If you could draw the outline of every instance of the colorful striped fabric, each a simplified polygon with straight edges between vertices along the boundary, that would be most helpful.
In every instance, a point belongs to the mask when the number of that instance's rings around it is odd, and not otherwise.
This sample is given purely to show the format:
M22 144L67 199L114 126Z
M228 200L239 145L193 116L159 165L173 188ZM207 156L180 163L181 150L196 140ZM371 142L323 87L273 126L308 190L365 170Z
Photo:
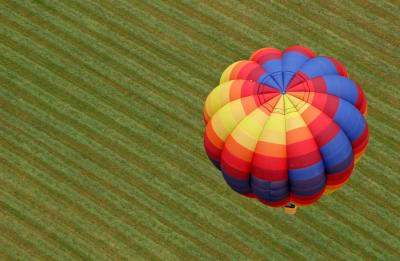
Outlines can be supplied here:
M366 98L361 88L350 79L344 66L335 59L325 56L317 56L310 50L301 46L293 46L283 52L274 48L264 48L255 52L250 59L233 63L222 74L220 84L209 95L205 103L204 118L206 124L204 143L207 154L216 167L220 169L225 180L232 189L243 195L256 198L269 206L280 207L292 202L298 205L308 205L314 203L324 194L329 193L344 185L351 175L355 163L365 151L368 141L368 128L365 118L367 111Z

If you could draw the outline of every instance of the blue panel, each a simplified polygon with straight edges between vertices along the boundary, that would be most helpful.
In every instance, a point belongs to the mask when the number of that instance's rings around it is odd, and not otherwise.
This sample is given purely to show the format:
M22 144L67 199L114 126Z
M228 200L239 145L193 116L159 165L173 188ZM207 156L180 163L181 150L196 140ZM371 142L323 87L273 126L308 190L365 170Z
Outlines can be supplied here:
M326 169L327 174L336 173L343 171L349 167L352 163L354 159L354 156L352 150L345 159L333 166L327 166Z
M353 81L345 77L336 75L329 75L323 77L325 81L327 88L327 92L334 95L342 98L354 104L356 103L358 95L358 90Z
M252 175L251 180L251 184L253 192L258 198L274 202L280 201L288 197L289 195L288 181L287 180L281 181L266 181L258 178Z
M325 57L319 56L314 58L313 58L308 61L301 67L300 71L307 75L309 78L313 78L324 75L337 74L336 66L327 58Z
M283 54L282 59L282 63L283 71L286 72L290 72L293 74L284 74L283 81L283 85L286 89L286 87L290 81L293 76L309 58L302 54L301 53L292 51L293 52L287 52Z
M277 81L274 80L271 76L266 73L262 74L264 75L259 76L261 77L257 80L257 82L268 85L269 86L280 91L282 91L282 90L279 85Z
M234 190L239 193L244 194L252 192L251 190L250 181L248 180L240 180L232 177L222 171L223 175L224 178L227 184Z
M294 76L295 74L291 72L287 71L284 71L282 75L283 80L284 84L284 86L283 84L285 91L287 87L290 82Z
M282 61L279 59L272 59L274 60L269 60L269 61L263 64L262 65L262 66L266 71L269 74L271 74L282 71Z
M289 169L288 173L290 182L292 182L292 180L306 180L311 179L319 175L324 174L324 165L322 160L317 163L311 166L305 168L295 169Z
M365 120L362 114L350 103L342 99L339 99L339 105L336 113L334 117L334 121L340 126L350 140L352 142L358 139L363 132L366 126Z
M322 190L323 190L324 186L325 186L326 178L324 174L315 177L311 179L304 181L299 180L291 181L290 182L290 192L292 192L296 195L303 196L309 196L315 194L316 194Z
M270 76L271 76L281 89L282 89L283 84L282 71L282 60L278 59L273 59L263 64L262 66Z
M320 148L320 152L323 158L325 166L328 170L328 168L336 165L345 160L349 157L349 154L353 154L351 143L345 134L342 130L339 130L339 131L335 137L330 141L326 144Z

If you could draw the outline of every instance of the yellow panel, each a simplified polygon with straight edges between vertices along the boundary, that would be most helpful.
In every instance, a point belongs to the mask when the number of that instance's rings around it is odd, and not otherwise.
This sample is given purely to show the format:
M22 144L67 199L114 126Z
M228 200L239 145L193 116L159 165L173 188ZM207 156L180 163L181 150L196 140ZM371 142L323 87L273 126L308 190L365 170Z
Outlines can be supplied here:
M275 106L274 111L272 112L265 125L262 133L259 139L260 140L272 143L285 145L286 143L285 119L284 110L285 108L284 99L282 95L279 100Z
M310 105L310 104L292 95L288 94L286 95L290 102L295 105L295 106L297 110L300 114L304 112Z
M215 131L219 137L223 140L227 139L226 138L238 123L242 119L246 116L245 111L244 111L240 100L237 100L227 104L217 111L215 115L213 116L212 121Z
M243 59L242 61L238 61L228 66L222 74L220 80L220 84L221 84L230 80L230 76L232 71L237 64L241 62L243 62Z
M232 83L231 81L220 85L213 89L207 98L205 104L206 111L208 116L211 117L215 114L216 110L217 111L229 101L229 91L231 87Z
M287 96L285 94L284 98L285 102L285 111L288 111L288 114L284 115L286 116L286 131L294 130L295 129L306 126L306 124L303 119Z
M286 144L286 134L284 131L284 126L281 131L279 131L268 129L264 129L264 130L259 140L261 141L261 140L266 142L284 145ZM270 116L273 117L273 115Z
M207 115L211 118L213 115L218 109L218 99L220 91L220 89L218 85L217 87L212 90L208 96L205 102L205 111Z
M256 145L261 132L267 120L268 116L261 109L257 108L241 121L234 130L231 134L236 141L246 148L250 150L254 151Z
M306 125L304 121L298 112L293 112L290 116L286 115L286 131L288 131L296 129L301 127L305 127Z

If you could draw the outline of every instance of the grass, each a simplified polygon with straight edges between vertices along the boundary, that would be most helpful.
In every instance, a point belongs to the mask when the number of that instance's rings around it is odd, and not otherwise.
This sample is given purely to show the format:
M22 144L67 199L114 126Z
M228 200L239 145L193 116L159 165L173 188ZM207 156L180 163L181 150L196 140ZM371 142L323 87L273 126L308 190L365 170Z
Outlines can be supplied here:
M131 259L267 259L320 260L395 259L400 256L399 172L400 123L398 119L400 55L398 49L400 6L392 1L369 2L364 0L319 2L309 1L228 1L180 1L51 1L7 1L0 4L0 180L0 259L88 260ZM366 155L358 164L350 181L344 188L309 207L300 209L294 217L237 195L229 189L218 172L207 159L202 144L204 124L202 118L203 103L208 93L217 85L220 74L232 62L248 58L253 51L266 46L283 49L295 44L305 45L321 54L332 55L344 63L353 79L364 88L369 103L368 118L371 139Z

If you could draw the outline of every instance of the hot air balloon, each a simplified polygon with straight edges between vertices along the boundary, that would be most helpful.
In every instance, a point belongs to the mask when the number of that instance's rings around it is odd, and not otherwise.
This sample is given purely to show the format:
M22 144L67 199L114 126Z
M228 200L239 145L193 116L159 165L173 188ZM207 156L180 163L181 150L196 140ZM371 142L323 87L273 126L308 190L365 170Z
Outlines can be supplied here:
M313 204L320 199L322 195L331 193L344 185L348 180L356 162L365 151L368 141L368 127L365 118L367 111L366 98L360 86L350 79L344 65L329 56L317 56L310 50L302 46L294 46L283 51L273 48L264 48L257 51L247 60L238 61L227 67L221 76L220 83L208 96L205 103L203 116L205 123L204 144L206 153L214 165L220 170L225 181L233 190L244 196L254 198L271 207L287 207L287 213L293 213L297 207Z

